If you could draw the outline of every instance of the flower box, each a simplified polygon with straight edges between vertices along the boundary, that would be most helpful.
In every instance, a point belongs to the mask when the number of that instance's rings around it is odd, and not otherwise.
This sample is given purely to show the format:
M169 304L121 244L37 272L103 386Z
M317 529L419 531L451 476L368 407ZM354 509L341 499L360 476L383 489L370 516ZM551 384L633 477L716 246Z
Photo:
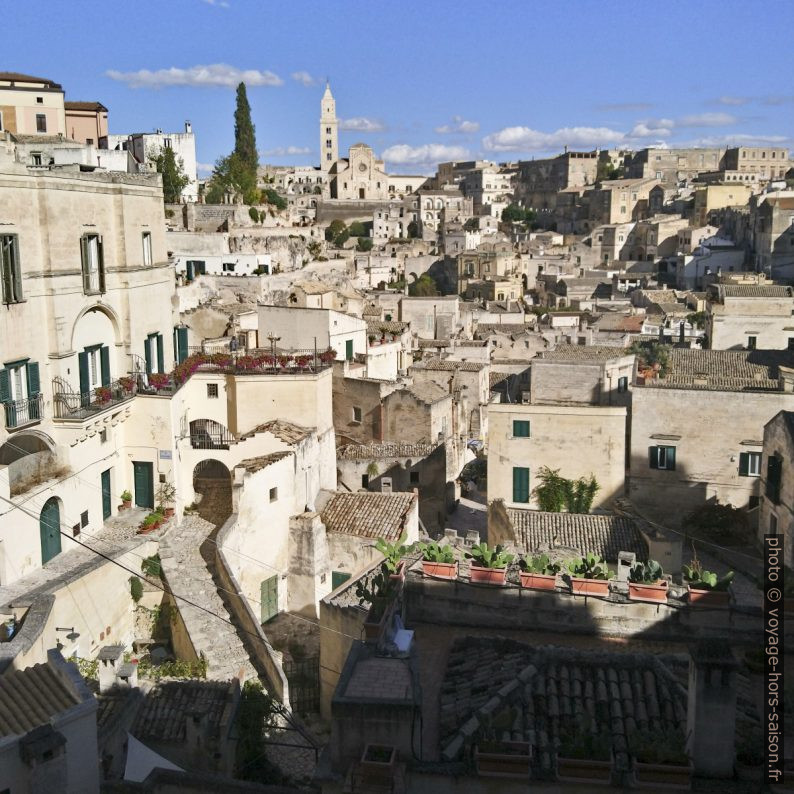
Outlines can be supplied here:
M457 578L458 566L458 562L449 563L435 562L423 560L422 565L423 575L430 577L442 579L453 580Z
M366 783L381 783L390 784L393 777L397 754L395 746L366 744L359 766L359 770Z
M557 756L557 778L560 782L573 783L582 783L595 786L610 786L612 767L612 761L585 759L568 758Z
M529 742L518 742L506 741L504 742L489 742L478 745L475 749L475 764L478 775L485 777L501 777L528 780L531 770L531 754Z
M726 590L710 590L693 588L689 586L689 603L695 606L711 608L728 608L730 601L730 592Z
M470 582L482 583L500 586L506 584L506 568L490 568L482 567L472 564L470 567Z
M635 783L638 788L656 791L687 791L691 789L692 765L677 765L642 763L635 760L634 769Z
M660 580L657 584L635 583L629 582L629 600L659 603L666 603L668 588L668 582L665 580Z
M590 579L571 576L571 591L576 595L585 595L606 597L609 593L609 581L604 579Z
M556 575L550 575L520 571L520 582L522 587L529 589L553 591L556 587Z
M364 637L366 642L378 642L383 634L389 617L391 613L390 607L387 603L383 608L382 613L378 617L374 605L369 608L364 624Z

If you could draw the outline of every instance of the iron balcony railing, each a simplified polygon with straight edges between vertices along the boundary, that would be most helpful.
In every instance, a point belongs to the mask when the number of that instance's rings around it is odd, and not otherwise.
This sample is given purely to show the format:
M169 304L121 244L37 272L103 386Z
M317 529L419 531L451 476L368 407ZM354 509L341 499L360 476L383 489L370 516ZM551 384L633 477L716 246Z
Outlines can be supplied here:
M74 392L68 384L60 378L56 378L54 384L54 411L56 419L79 420L88 418L113 406L131 399L137 391L137 384L135 379L130 377L113 381L107 386L99 386L86 392Z
M215 450L228 450L230 444L236 443L237 439L231 431L221 424L212 420L193 420L190 424L190 441L192 449Z
M3 403L5 415L5 425L7 429L14 429L29 425L40 421L42 417L42 395L41 394L22 400L10 401Z

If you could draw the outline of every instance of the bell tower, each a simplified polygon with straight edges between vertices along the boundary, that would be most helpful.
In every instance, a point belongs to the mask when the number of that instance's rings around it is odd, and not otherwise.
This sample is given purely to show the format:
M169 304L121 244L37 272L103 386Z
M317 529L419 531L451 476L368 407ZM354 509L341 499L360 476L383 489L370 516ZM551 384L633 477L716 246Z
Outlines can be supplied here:
M328 81L321 102L320 137L320 170L327 172L338 159L338 123L335 111L335 102Z

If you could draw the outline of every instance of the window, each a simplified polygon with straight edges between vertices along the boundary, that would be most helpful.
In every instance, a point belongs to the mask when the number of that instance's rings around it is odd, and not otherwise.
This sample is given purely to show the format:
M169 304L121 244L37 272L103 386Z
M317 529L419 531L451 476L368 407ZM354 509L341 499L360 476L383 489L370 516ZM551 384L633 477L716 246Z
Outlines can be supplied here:
M81 514L81 519L80 523L83 528L87 526L89 522L89 515L88 511L83 511Z
M31 155L31 166L42 166L42 156L40 152L32 152Z
M529 469L525 467L513 467L513 502L518 503L529 503Z
M211 399L216 399L219 395L218 384L216 383L207 383L207 397Z
M353 421L359 424L362 420L362 411L361 407L353 406Z
M235 272L235 263L224 262L222 265L222 271L226 273L227 272Z
M144 355L146 370L146 374L159 373L164 372L163 338L161 334L157 333L152 333L147 336L144 348Z
M513 437L518 438L530 438L530 422L527 420L513 420Z
M330 127L326 127L326 134L330 135L331 133L332 135L332 128Z
M782 473L782 460L777 454L769 456L768 461L765 494L774 504L780 504L780 496Z
M36 100L37 104L43 104L43 97L37 97Z
M326 148L332 148L332 141L330 140L326 140Z
M142 233L143 261L144 266L152 266L152 241L151 232L146 231Z
M420 476L418 471L410 471L410 485L418 485L420 482Z
M757 342L757 336L748 336L747 341L747 350L755 350Z
M278 491L277 487L274 487L269 489L269 501L272 502L276 501L278 497Z
M761 472L761 461L762 455L758 452L741 452L739 458L739 475L747 477L759 477Z
M0 235L0 278L2 282L2 301L6 304L21 302L23 299L21 285L21 273L19 259L18 235Z
M105 278L103 254L102 236L95 234L88 234L81 236L81 257L84 294L90 294L105 293Z
M36 114L36 127L38 133L47 133L46 115L44 114Z
M369 482L369 475L365 474L363 474L361 478L361 487L365 489L368 488Z
M676 448L673 446L651 446L649 449L649 454L650 468L655 469L673 471L676 467Z
M628 377L618 377L617 391L620 393L628 392Z
M329 161L331 161L332 157L332 155L330 152L326 154L326 159Z
M349 573L337 571L332 571L332 575L331 586L332 590L335 590L351 578L351 574Z
M93 146L94 142L94 139L90 138L87 138L86 141L86 145Z
M164 143L164 148L169 149L173 148L172 147L172 142L170 138L164 138L163 145Z
M791 351L792 350L794 350L794 337L789 337L787 343L787 349Z

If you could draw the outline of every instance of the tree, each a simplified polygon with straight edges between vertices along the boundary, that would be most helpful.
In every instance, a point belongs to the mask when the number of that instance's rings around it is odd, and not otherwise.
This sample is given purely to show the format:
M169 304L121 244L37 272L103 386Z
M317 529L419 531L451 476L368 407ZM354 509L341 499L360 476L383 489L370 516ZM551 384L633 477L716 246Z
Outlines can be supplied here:
M583 477L576 480L570 480L559 475L559 470L552 470L547 467L541 467L538 473L539 484L533 491L541 511L552 512L589 513L595 496L600 487L592 473L588 479Z
M364 237L368 235L368 233L365 224L359 221L353 221L349 227L350 236L359 237Z
M325 236L326 241L330 242L344 230L347 228L343 220L336 219L331 222L326 229Z
M525 213L524 209L516 204L511 203L502 211L501 220L506 223L519 223L524 221Z
M155 163L157 172L162 175L164 203L179 203L183 189L189 184L190 180L184 171L184 164L182 158L176 158L172 148L167 147L159 150L155 155L149 158Z
M373 247L373 242L372 238L360 236L358 237L357 248L358 251L365 252L371 251Z
M621 177L620 169L607 160L600 160L597 166L596 181L601 181L617 179Z
M286 209L288 205L287 201L272 188L267 188L262 191L262 199L263 203L267 203L273 205L277 210L282 211Z
M431 297L441 295L434 280L429 274L425 273L409 285L409 295L417 297Z
M317 259L322 253L322 246L320 242L316 240L313 240L308 243L307 247L307 251L312 258L313 259Z
M467 232L474 232L478 231L479 227L479 222L478 218L472 217L467 220L464 224L464 230Z
M245 167L252 170L255 176L259 164L255 138L255 130L251 118L251 112L245 85L242 81L237 87L236 106L234 117L235 148L234 153L239 159L240 163Z
M418 225L415 221L411 221L407 227L407 231L408 237L413 239L419 237Z

